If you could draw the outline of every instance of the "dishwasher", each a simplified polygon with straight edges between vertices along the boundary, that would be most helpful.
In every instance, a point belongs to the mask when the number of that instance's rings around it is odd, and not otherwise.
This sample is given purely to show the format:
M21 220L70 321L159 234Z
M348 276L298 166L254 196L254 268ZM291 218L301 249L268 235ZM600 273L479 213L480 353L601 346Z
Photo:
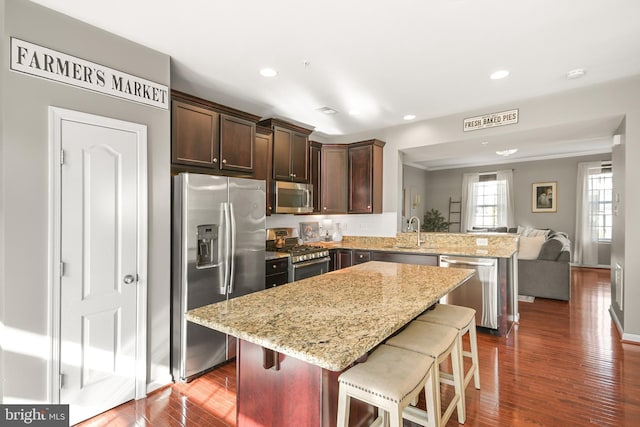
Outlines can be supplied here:
M440 301L443 303L468 307L476 309L476 324L481 327L498 330L498 310L499 304L497 264L497 258L483 258L441 255L439 259L440 267L475 269L476 273L466 282L452 291Z

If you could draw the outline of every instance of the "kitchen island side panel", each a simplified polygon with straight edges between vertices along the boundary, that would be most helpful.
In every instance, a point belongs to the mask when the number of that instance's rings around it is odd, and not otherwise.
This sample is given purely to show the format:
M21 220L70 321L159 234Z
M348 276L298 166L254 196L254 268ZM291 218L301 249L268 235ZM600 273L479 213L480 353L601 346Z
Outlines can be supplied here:
M275 353L279 363L269 368L264 368L265 355L269 357L271 351L247 341L239 340L239 352L236 360L237 368L237 427L290 426L312 426L335 427L337 419L338 385L337 379L341 372L330 371L281 353ZM375 418L376 409L352 398L351 407L350 425L369 425Z

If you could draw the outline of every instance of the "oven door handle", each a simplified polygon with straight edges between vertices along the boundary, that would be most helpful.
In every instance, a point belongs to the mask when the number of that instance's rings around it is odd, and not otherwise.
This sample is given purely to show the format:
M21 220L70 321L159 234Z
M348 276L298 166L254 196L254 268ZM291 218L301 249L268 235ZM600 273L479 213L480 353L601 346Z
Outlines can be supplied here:
M330 261L330 257L322 257L324 258L319 258L307 261L292 264L292 268L294 269L301 268L312 265L328 262Z

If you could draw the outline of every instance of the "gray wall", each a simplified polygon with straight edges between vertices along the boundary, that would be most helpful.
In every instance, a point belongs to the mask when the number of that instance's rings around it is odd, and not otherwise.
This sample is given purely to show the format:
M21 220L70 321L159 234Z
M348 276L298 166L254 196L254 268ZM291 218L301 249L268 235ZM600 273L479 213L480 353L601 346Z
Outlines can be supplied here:
M577 167L579 162L611 160L611 153L604 153L599 155L595 155L547 160L454 169L427 172L425 185L427 194L426 209L434 208L440 210L446 218L448 210L448 197L460 201L462 188L462 178L464 173L478 173L509 169L513 169L513 178L515 201L515 225L527 226L537 228L549 228L567 233L573 244L575 240ZM557 181L557 213L532 213L531 191L533 182ZM603 244L600 249L599 264L610 265L610 244Z
M405 194L405 214L403 218L403 231L405 230L408 221L411 216L417 216L422 223L425 211L429 209L428 202L428 189L425 185L428 176L428 172L424 170L410 166L404 164L403 171L403 183L402 188ZM417 193L421 198L421 203L415 207L413 205L413 198Z
M54 106L148 125L149 237L148 284L148 374L151 388L169 381L170 225L170 112L130 102L46 80L15 73L9 70L8 51L11 36L107 66L166 85L170 83L170 58L166 56L24 0L2 0L2 25L2 107L0 115L3 124L1 141L0 198L2 216L0 226L2 265L0 272L0 320L8 332L24 341L25 353L2 351L0 373L3 383L2 398L4 402L21 401L47 401L47 361L50 351L47 339L49 325L47 236L48 232L48 106Z
M401 228L402 182L402 152L407 149L427 145L460 141L470 138L464 132L462 126L463 119L492 112L519 108L519 124L482 130L483 138L516 136L531 131L558 126L574 126L594 120L617 118L625 118L626 145L622 161L628 166L619 177L615 169L621 170L614 160L614 181L632 183L640 182L640 169L636 165L640 164L640 75L576 89L567 84L567 91L503 104L489 106L448 116L414 122L405 125L369 131L337 138L338 143L376 138L386 141L384 153L384 212L390 216L395 213L397 230ZM627 257L631 260L640 258L640 240L629 238L617 251L612 247L612 258L620 261L625 268L625 306L619 317L624 339L640 341L640 263L623 263ZM640 213L640 193L628 185L621 193L620 209L625 209L625 217L637 217ZM614 221L614 237L616 232L631 236L640 236L640 221L622 223Z

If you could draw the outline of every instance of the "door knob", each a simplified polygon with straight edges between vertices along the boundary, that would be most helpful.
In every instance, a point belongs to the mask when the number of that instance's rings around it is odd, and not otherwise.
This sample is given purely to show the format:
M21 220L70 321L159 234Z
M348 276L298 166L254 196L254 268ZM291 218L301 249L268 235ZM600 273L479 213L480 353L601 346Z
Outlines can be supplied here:
M123 278L123 282L126 284L130 284L134 282L135 280L135 276L133 275L127 275Z

